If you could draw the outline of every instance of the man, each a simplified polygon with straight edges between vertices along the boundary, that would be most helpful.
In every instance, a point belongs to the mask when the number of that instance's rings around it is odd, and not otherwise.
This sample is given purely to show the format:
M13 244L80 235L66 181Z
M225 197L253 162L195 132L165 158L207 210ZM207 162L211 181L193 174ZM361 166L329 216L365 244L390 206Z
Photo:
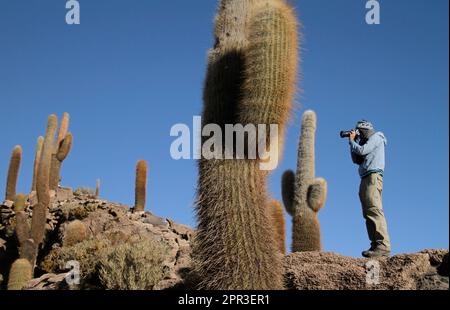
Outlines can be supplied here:
M359 195L361 202L367 230L371 245L370 249L362 252L362 255L369 258L374 257L389 256L391 249L390 239L388 234L387 227L382 205L383 176L385 165L385 148L387 141L382 132L375 132L372 124L365 120L357 122L356 130L351 131L349 138L352 160L354 163L359 165L359 173L361 180Z

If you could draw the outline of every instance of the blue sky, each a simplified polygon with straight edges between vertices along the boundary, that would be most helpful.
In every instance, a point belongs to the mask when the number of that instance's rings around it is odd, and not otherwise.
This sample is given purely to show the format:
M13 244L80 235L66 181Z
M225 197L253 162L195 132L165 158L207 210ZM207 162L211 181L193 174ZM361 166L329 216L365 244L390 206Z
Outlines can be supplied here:
M48 114L68 111L71 115L71 130L74 135L74 146L62 169L63 186L95 186L96 178L102 178L102 198L131 205L134 201L134 167L138 158L149 161L148 209L156 214L195 226L193 207L197 174L195 161L173 161L170 156L170 128L177 123L191 124L193 116L201 113L203 80L205 75L207 50L213 43L212 32L216 1L206 0L187 1L183 0L81 0L81 25L71 26L65 24L65 0L0 0L0 112L2 128L0 132L0 198L3 194L10 153L15 144L22 144L24 151L18 191L29 192L36 138L44 132ZM359 184L356 165L351 164L347 141L338 138L339 130L350 129L360 117L369 119L388 137L387 164L385 176L384 205L392 240L394 253L415 251L426 248L448 248L449 222L449 87L448 0L381 0L381 26L368 26L365 22L365 0L292 0L303 25L301 94L297 99L297 108L288 128L284 157L279 167L270 177L270 193L280 200L280 178L284 169L295 168L301 113L306 109L314 109L318 115L316 154L317 175L327 179L329 187L328 201L320 216L325 250L356 256L369 245L357 193ZM288 216L288 240L290 244L290 220Z

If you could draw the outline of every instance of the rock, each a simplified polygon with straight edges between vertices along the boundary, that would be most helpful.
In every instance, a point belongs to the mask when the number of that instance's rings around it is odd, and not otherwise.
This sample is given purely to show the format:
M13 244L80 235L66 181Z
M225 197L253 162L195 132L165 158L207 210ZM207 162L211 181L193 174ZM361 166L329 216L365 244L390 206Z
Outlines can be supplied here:
M68 289L69 287L65 280L67 273L58 274L54 274L45 274L38 278L30 280L23 288L25 290L57 290Z
M448 277L441 276L438 271L439 266L432 266L433 259L440 256L445 257L445 251L448 255L448 250L435 250L433 258L426 252L398 255L388 258L381 258L374 260L347 257L333 253L304 252L290 254L285 259L285 277L288 289L309 290L405 290L428 289L448 289ZM368 275L374 274L370 268L370 262L379 265L379 281L367 280Z
M158 226L162 227L167 228L169 227L169 223L163 218L155 216L151 214L147 214L145 220L144 218L143 223L150 224L155 225L153 226Z
M68 200L73 199L74 195L72 190L71 188L67 188L61 187L56 190L56 194L55 196L56 201L64 201Z

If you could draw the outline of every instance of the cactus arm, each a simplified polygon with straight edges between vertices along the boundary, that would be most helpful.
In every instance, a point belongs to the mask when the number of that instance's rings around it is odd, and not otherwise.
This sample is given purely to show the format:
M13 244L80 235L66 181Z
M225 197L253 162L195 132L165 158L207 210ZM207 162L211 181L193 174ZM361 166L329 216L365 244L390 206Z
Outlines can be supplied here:
M36 191L36 183L37 173L39 165L40 158L42 150L43 143L44 141L44 137L40 136L39 136L37 140L35 155L33 168L33 172L32 187L31 191Z
M62 141L66 138L68 130L70 118L69 114L66 112L65 112L62 117L55 145L55 152L57 151Z
M272 1L256 4L249 23L249 45L244 54L245 59L243 93L243 97L239 109L239 121L243 124L285 124L288 118L295 92L297 61L297 24L295 15L290 7L281 1Z
M19 173L21 160L22 156L22 149L20 145L14 147L12 152L8 170L6 188L5 200L15 201L16 191L17 181Z
M317 212L324 206L327 194L327 184L326 180L321 178L316 178L313 183L311 183L308 190L308 194L307 198L308 202L308 206L315 212Z
M295 181L295 175L293 171L292 170L288 170L286 171L285 171L282 177L282 197L285 208L289 215L293 216L295 213L294 203Z

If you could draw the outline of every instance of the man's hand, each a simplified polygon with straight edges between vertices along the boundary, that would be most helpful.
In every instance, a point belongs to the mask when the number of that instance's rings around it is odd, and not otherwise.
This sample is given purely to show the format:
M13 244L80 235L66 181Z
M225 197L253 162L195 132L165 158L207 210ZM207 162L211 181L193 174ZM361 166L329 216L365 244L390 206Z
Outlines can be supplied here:
M357 135L355 130L352 130L350 134L349 139L350 141L354 141Z

